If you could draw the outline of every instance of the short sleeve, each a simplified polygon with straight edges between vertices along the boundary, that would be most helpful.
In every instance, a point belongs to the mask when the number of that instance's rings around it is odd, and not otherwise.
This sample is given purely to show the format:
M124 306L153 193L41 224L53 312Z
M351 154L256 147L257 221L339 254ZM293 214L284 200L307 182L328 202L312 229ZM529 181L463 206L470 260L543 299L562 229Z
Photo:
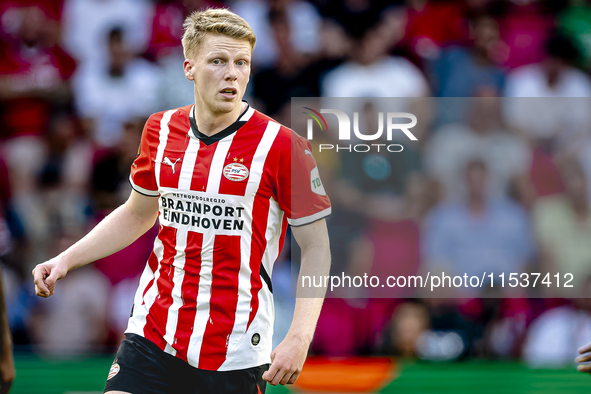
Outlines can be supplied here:
M138 154L131 167L130 178L131 185L134 190L141 194L152 197L159 197L159 191L155 176L154 156L151 154L155 147L152 147L157 141L158 136L154 134L158 130L153 127L156 121L153 116L148 119L143 130Z
M290 147L286 147L279 165L278 184L278 202L280 207L286 214L289 224L295 227L312 223L328 216L331 212L331 205L321 180L317 164L312 154L312 148L309 142L292 131Z

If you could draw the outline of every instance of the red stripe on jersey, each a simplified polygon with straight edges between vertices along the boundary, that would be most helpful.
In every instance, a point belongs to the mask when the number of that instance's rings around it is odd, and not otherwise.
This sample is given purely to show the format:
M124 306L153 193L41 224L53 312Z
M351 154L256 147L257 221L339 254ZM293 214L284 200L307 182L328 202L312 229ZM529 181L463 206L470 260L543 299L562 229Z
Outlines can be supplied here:
M144 328L144 337L148 339L164 350L166 343L164 339L169 307L173 304L173 299L171 294L174 285L173 281L174 271L173 261L176 254L176 239L177 229L172 227L162 226L157 237L162 241L164 247L163 258L160 265L160 274L157 283L159 293L150 309L146 319L146 324Z
M154 251L153 250L148 260L148 265L154 275L156 271L158 266L158 264L157 257ZM145 295L152 285L154 280L154 276L153 276L146 286L142 295L142 305L145 304L145 298L144 300Z
M178 184L183 160L190 138L188 133L190 128L189 118L180 112L176 112L171 118L169 124L169 133L162 159L160 170L160 185L164 187L178 188Z
M209 146L201 143L198 153L193 172L193 176L190 189L196 191L206 191L211 164L215 151L219 143L215 143Z
M234 326L238 297L238 278L241 262L240 236L221 235L217 234L214 243L212 279L209 318L205 330L199 360L198 367L208 370L218 370L225 360L228 347L229 338Z
M267 223L270 204L269 199L257 195L254 202L252 215L253 219L252 226L252 236L250 262L251 276L250 280L251 284L251 305L249 318L247 326L247 330L257 313L259 305L258 293L262 287L262 282L260 273L263 255L267 245L266 236Z
M173 348L177 350L176 356L188 363L187 356L190 339L193 329L197 306L196 304L199 287L201 264L201 254L203 239L203 234L189 231L187 239L187 246L185 250L185 273L181 289L181 295L183 303L178 312L178 320Z
M224 169L227 164L235 163L243 165L250 171L253 157L260 142L264 134L265 128L262 128L261 123L254 120L248 122L240 129L236 132L224 164ZM231 180L222 174L219 190L219 194L223 194L244 196L249 178L238 180ZM264 121L268 124L268 119Z
M159 140L160 123L165 112L161 112L150 116L145 125L143 130L138 154L130 170L131 177L136 185L142 188L153 191L159 190L154 175L154 162L156 157Z

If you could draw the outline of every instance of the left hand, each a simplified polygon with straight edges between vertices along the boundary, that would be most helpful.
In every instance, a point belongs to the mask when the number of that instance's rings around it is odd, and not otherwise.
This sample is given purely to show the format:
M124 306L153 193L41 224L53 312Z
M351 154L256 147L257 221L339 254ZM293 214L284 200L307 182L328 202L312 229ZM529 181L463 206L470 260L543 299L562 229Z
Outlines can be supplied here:
M263 374L262 378L270 384L274 386L278 384L282 385L295 383L299 376L303 367L307 354L310 341L307 341L302 338L288 334L286 337L271 354L272 363L268 371Z
M578 349L580 356L575 359L576 363L586 362L590 362L591 360L591 342ZM591 364L584 364L582 365L578 365L577 370L581 372L586 372L591 373Z

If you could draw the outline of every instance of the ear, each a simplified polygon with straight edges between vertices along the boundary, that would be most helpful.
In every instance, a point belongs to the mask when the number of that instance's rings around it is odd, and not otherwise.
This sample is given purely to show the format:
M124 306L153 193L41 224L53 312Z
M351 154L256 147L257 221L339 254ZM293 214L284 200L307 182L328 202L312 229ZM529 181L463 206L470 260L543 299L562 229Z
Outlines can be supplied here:
M183 64L184 72L187 79L191 81L194 81L193 71L194 65L194 61L186 58Z

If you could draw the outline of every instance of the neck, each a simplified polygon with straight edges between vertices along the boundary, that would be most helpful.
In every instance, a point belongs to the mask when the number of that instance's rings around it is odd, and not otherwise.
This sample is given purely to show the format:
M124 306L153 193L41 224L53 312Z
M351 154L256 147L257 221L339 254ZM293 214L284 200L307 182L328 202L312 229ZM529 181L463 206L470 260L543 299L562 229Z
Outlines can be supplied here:
M485 202L483 196L475 195L469 197L469 206L470 212L477 215L483 213L485 208Z
M235 109L230 112L222 113L214 113L204 105L194 105L194 113L195 121L200 132L208 136L214 135L225 129L237 120L241 113L247 108L247 104L245 102L241 102Z

